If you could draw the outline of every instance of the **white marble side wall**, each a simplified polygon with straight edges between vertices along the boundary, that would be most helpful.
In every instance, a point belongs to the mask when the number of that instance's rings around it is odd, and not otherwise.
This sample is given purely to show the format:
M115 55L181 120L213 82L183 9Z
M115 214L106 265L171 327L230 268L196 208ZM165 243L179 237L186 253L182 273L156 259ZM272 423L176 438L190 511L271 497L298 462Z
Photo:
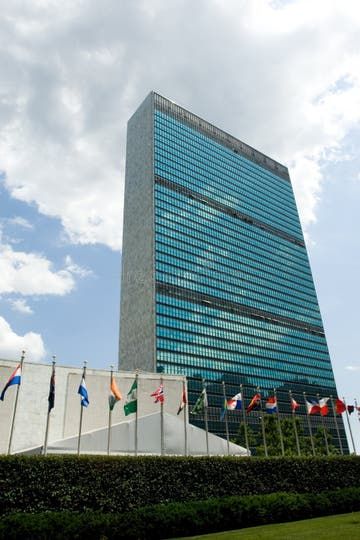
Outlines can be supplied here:
M37 446L42 445L44 441L51 369L51 364L40 364L24 362L22 382L20 387L12 447L12 453ZM56 385L55 406L51 413L49 433L49 443L78 434L80 412L80 397L77 393L82 373L82 368L67 367L58 365L56 369ZM108 404L110 375L109 371L91 369L87 369L86 380L90 403L84 410L83 419L83 432L107 426L109 409ZM158 411L160 407L150 395L160 385L160 375L155 373L140 373L138 381L138 411L140 416ZM14 404L17 386L12 386L7 390L4 402L0 402L0 453L7 453ZM164 375L164 384L165 396L164 411L176 415L181 397L183 377ZM135 377L135 372L113 372L124 399L116 404L112 416L113 424L122 421L125 417L123 407L127 393ZM0 360L0 393L18 362Z

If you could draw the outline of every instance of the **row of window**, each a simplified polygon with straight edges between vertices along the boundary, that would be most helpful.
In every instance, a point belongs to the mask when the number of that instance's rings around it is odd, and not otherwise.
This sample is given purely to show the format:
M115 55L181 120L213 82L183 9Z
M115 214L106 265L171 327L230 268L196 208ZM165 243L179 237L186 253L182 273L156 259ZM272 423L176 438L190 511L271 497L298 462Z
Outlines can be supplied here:
M311 352L292 347L286 344L281 344L278 346L260 339L241 336L236 339L227 339L226 332L222 332L220 336L209 335L205 333L201 334L166 326L158 320L157 329L157 337L172 339L193 345L203 345L214 349L231 352L235 352L241 355L261 356L261 357L277 359L285 362L296 363L305 367L311 366L329 371L330 365L327 355L311 351Z
M290 387L294 393L295 400L297 395L302 396L302 391L307 391L309 396L317 394L320 387L322 390L321 395L336 395L336 390L334 381L318 382L318 380L313 378L302 379L300 380L290 374L280 374L272 373L270 377L264 377L261 373L260 375L246 374L240 371L237 373L223 373L210 368L202 369L176 363L172 363L169 356L173 353L159 352L157 365L158 370L170 374L183 375L189 377L189 384L193 385L193 383L200 379L198 386L198 391L200 394L202 387L201 378L205 378L208 388L214 384L218 384L219 380L224 378L228 381L233 381L233 384L238 386L233 393L228 395L235 395L239 390L239 384L243 383L246 388L246 398L253 397L258 385L263 392L266 389L270 390L275 388Z
M162 241L165 243L170 238L177 239L179 248L184 250L185 244L198 247L197 252L201 257L204 254L211 257L216 256L227 259L229 264L233 263L238 268L245 264L249 264L261 262L263 266L263 270L277 270L277 275L282 275L286 280L289 278L296 282L299 278L314 291L310 267L308 263L300 261L294 262L289 258L284 258L275 251L263 250L257 246L256 241L252 244L251 240L237 243L220 231L214 233L209 223L207 235L200 223L198 229L189 219L187 224L180 224L179 221L187 221L169 213L158 210L156 213L156 230L160 233L164 234Z
M256 268L261 272L260 275L270 280L275 277L275 282L279 283L278 277L282 278L285 286L299 290L298 284L305 294L310 294L311 298L316 298L315 292L311 278L310 268L307 264L301 265L285 261L281 266L281 257L274 255L273 259L267 252L262 253L254 246L252 250L250 245L240 243L236 246L222 238L222 234L217 237L211 234L210 226L207 236L200 228L196 231L189 221L188 226L178 224L167 214L162 216L156 215L156 226L157 240L163 244L179 250L179 259L182 251L185 256L187 251L195 256L209 260L223 260L225 264L237 273L241 270L250 273L257 274ZM205 266L210 263L204 262Z
M295 329L273 324L261 325L263 321L258 319L237 315L235 320L229 320L222 316L226 311L212 309L212 314L206 313L200 313L191 307L198 305L189 303L189 309L184 309L167 303L167 300L161 295L157 295L156 311L160 321L163 320L165 325L169 326L173 325L178 328L189 329L196 328L199 333L212 329L220 332L227 331L241 336L246 335L254 339L262 339L269 342L292 344L301 350L307 349L319 352L328 355L328 351L325 338Z
M286 257L285 263L289 259L293 259L293 263L300 263L303 261L308 265L308 260L306 251L303 246L299 246L278 236L274 236L272 232L247 224L246 222L198 201L190 198L183 194L179 193L157 183L155 190L155 194L156 208L165 210L167 215L170 211L172 220L179 218L179 223L183 222L182 218L186 218L185 225L188 219L196 225L208 225L211 233L217 236L222 234L222 238L226 241L238 245L238 241L248 243L251 238L251 246L258 245L260 249Z
M167 366L164 370L168 373L177 373L195 377L200 375L205 378L219 379L219 373L226 375L228 373L234 373L243 376L247 384L261 385L262 379L276 380L278 386L287 381L293 380L303 384L311 384L321 386L334 387L334 380L330 372L328 377L298 372L289 367L289 370L277 369L274 366L266 367L262 364L258 365L254 364L246 364L227 362L226 359L220 361L212 358L203 358L186 354L187 351L174 351L165 347L159 347L157 353L157 362L158 368L162 365ZM182 367L182 371L178 370Z
M191 168L196 158L197 168L201 170L207 170L210 164L212 173L218 178L224 177L225 183L225 187L232 191L238 199L239 194L246 194L258 198L266 203L270 203L281 211L285 208L289 216L297 216L296 208L292 191L288 182L286 187L286 191L283 190L284 184L282 180L278 183L271 180L271 183L265 182L259 173L245 168L241 162L235 167L229 166L228 161L224 159L222 155L194 142L191 138L187 139L183 136L171 131L165 132L159 129L155 131L155 152L171 151L174 156L181 157L183 164Z
M211 319L216 325L215 321L228 322L235 324L244 325L250 328L254 328L255 331L262 330L272 332L276 335L282 336L286 336L290 335L316 343L322 343L326 345L326 340L324 334L313 333L306 330L295 328L275 320L270 320L264 317L260 318L250 316L222 309L205 304L191 301L182 298L171 296L161 293L156 293L156 302L173 310L172 313L176 314L187 319L190 315L194 316L199 315L204 320L210 323Z
M156 270L160 272L186 279L196 283L208 285L220 291L226 291L234 294L240 303L246 298L260 301L269 305L282 306L291 312L304 314L312 318L317 317L319 322L321 321L319 309L317 303L306 301L293 295L289 294L287 290L283 293L270 288L268 284L258 284L256 279L251 280L241 279L241 276L237 277L227 276L224 272L220 273L203 266L198 266L181 260L170 255L171 249L167 249L169 257L158 255L156 261ZM160 258L168 259L162 262Z
M257 207L251 206L245 201L240 202L235 202L227 195L222 194L220 189L217 186L221 185L214 183L214 189L210 190L211 182L205 175L200 182L197 180L198 174L195 170L191 177L186 173L182 173L176 164L163 163L155 162L155 173L163 178L184 186L208 197L213 200L256 218L269 225L288 233L290 232L294 237L300 240L303 240L300 224L296 222L287 222L282 217L277 214L272 213L269 209L263 211L260 205Z
M200 280L197 276L188 276L176 271L172 266L169 272L163 272L159 270L156 271L156 280L162 283L176 286L207 295L209 295L232 302L261 310L264 310L281 316L286 317L314 325L321 325L321 319L315 316L311 310L296 308L292 309L289 305L284 306L283 302L277 301L264 295L252 293L250 295L245 289L241 295L238 290L233 292L229 289L234 289L219 283L219 287L215 286L213 280L205 279Z
M165 137L175 136L180 144L186 144L191 141L192 146L196 146L199 153L203 150L208 150L207 157L210 160L222 161L222 166L231 170L235 175L240 172L246 172L251 180L257 181L261 179L263 185L276 194L286 197L290 193L292 194L290 183L285 181L274 173L248 159L240 154L235 153L228 148L208 137L202 133L162 113L155 112L155 133L164 133Z
M291 372L299 375L314 376L332 377L332 370L330 366L326 367L314 366L300 364L289 359L288 355L283 354L269 350L265 351L256 347L239 346L239 345L232 347L233 344L219 343L220 346L227 347L227 351L223 348L215 348L216 342L199 336L200 343L184 342L184 334L174 331L167 336L157 335L157 349L164 350L180 353L186 353L193 356L199 361L199 365L204 367L204 363L221 371L222 365L233 364L252 368L257 367L268 368L272 370ZM165 329L158 328L158 334L166 334Z
M157 235L156 252L156 261L172 263L174 257L181 262L176 263L185 269L190 271L189 262L197 266L197 272L201 272L205 267L218 276L228 276L237 280L241 279L240 286L244 281L253 282L276 291L278 290L290 296L301 299L317 306L317 302L315 293L309 290L300 283L296 283L295 279L287 280L283 277L284 273L267 272L263 265L259 262L249 265L244 262L240 265L234 264L230 258L222 258L216 254L205 252L205 258L203 252L192 248L186 250L182 242L179 242L160 233Z
M190 334L203 335L205 336L219 338L237 343L245 343L281 351L305 358L310 360L311 356L315 358L314 362L318 362L317 358L329 363L329 357L327 348L322 344L308 344L302 340L296 340L286 336L280 339L274 335L269 334L259 330L255 333L254 331L250 332L248 328L238 326L230 330L225 325L211 326L202 321L198 323L191 319L187 320L180 319L170 314L164 315L164 306L157 305L157 325L172 329L176 329L184 331Z
M202 253L192 247L188 250L182 249L183 244L165 236L161 233L158 233L156 239L156 261L172 264L185 270L212 276L216 279L220 279L241 287L245 286L250 283L254 283L271 291L270 294L282 293L295 303L300 299L302 304L309 305L318 310L316 295L305 289L301 284L297 284L293 281L287 281L280 276L265 272L259 260L256 270L253 266L242 264L238 266L229 264L227 259L220 262L220 257L206 258L202 257Z
M279 204L279 200L274 201L264 192L258 191L254 192L254 186L247 186L242 178L236 178L232 188L228 177L224 171L216 172L209 162L201 167L198 162L198 155L189 156L184 153L182 148L171 148L167 143L164 147L158 146L155 152L155 170L168 172L173 176L174 171L177 178L188 182L188 186L196 191L207 192L211 198L221 197L231 207L236 207L250 214L256 213L260 219L265 220L271 215L279 223L284 222L287 227L299 229L299 220L295 206L292 208L285 204ZM281 217L280 221L276 218Z

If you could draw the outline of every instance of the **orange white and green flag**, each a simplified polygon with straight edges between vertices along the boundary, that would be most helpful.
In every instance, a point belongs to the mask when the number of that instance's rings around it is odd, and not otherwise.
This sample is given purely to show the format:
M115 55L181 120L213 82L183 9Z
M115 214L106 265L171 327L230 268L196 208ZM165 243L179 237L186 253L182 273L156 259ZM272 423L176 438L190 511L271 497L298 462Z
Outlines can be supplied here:
M110 411L112 411L116 403L122 399L122 396L120 390L119 390L115 379L113 375L111 375L110 390L109 401L109 405Z

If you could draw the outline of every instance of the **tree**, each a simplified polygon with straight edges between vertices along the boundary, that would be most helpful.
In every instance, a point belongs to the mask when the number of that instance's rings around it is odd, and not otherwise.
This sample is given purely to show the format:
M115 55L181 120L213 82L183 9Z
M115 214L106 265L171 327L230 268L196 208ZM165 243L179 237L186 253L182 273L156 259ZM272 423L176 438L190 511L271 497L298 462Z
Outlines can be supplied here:
M297 456L298 454L294 424L295 421L299 442L301 456L313 456L310 436L305 435L303 425L298 415L295 419L287 417L280 419L280 423L284 448L284 454L287 456ZM265 415L264 420L265 434L268 456L282 456L280 436L277 417L272 415ZM247 423L247 430L249 445L252 455L261 456L265 456L265 450L260 421L257 429ZM327 455L324 439L324 432L323 427L319 427L313 437L314 446L316 455ZM244 423L242 422L239 427L238 432L231 441L246 448ZM330 454L339 454L338 450L332 442L332 434L325 428Z

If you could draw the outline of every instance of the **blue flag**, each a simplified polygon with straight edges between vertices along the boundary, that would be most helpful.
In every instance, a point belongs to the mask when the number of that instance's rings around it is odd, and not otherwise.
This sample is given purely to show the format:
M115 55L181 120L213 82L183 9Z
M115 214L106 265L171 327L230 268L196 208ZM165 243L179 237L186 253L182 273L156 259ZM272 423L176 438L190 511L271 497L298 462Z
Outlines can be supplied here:
M81 401L81 406L86 407L89 405L88 392L87 390L84 376L83 375L78 391L78 395L79 393L82 398Z

